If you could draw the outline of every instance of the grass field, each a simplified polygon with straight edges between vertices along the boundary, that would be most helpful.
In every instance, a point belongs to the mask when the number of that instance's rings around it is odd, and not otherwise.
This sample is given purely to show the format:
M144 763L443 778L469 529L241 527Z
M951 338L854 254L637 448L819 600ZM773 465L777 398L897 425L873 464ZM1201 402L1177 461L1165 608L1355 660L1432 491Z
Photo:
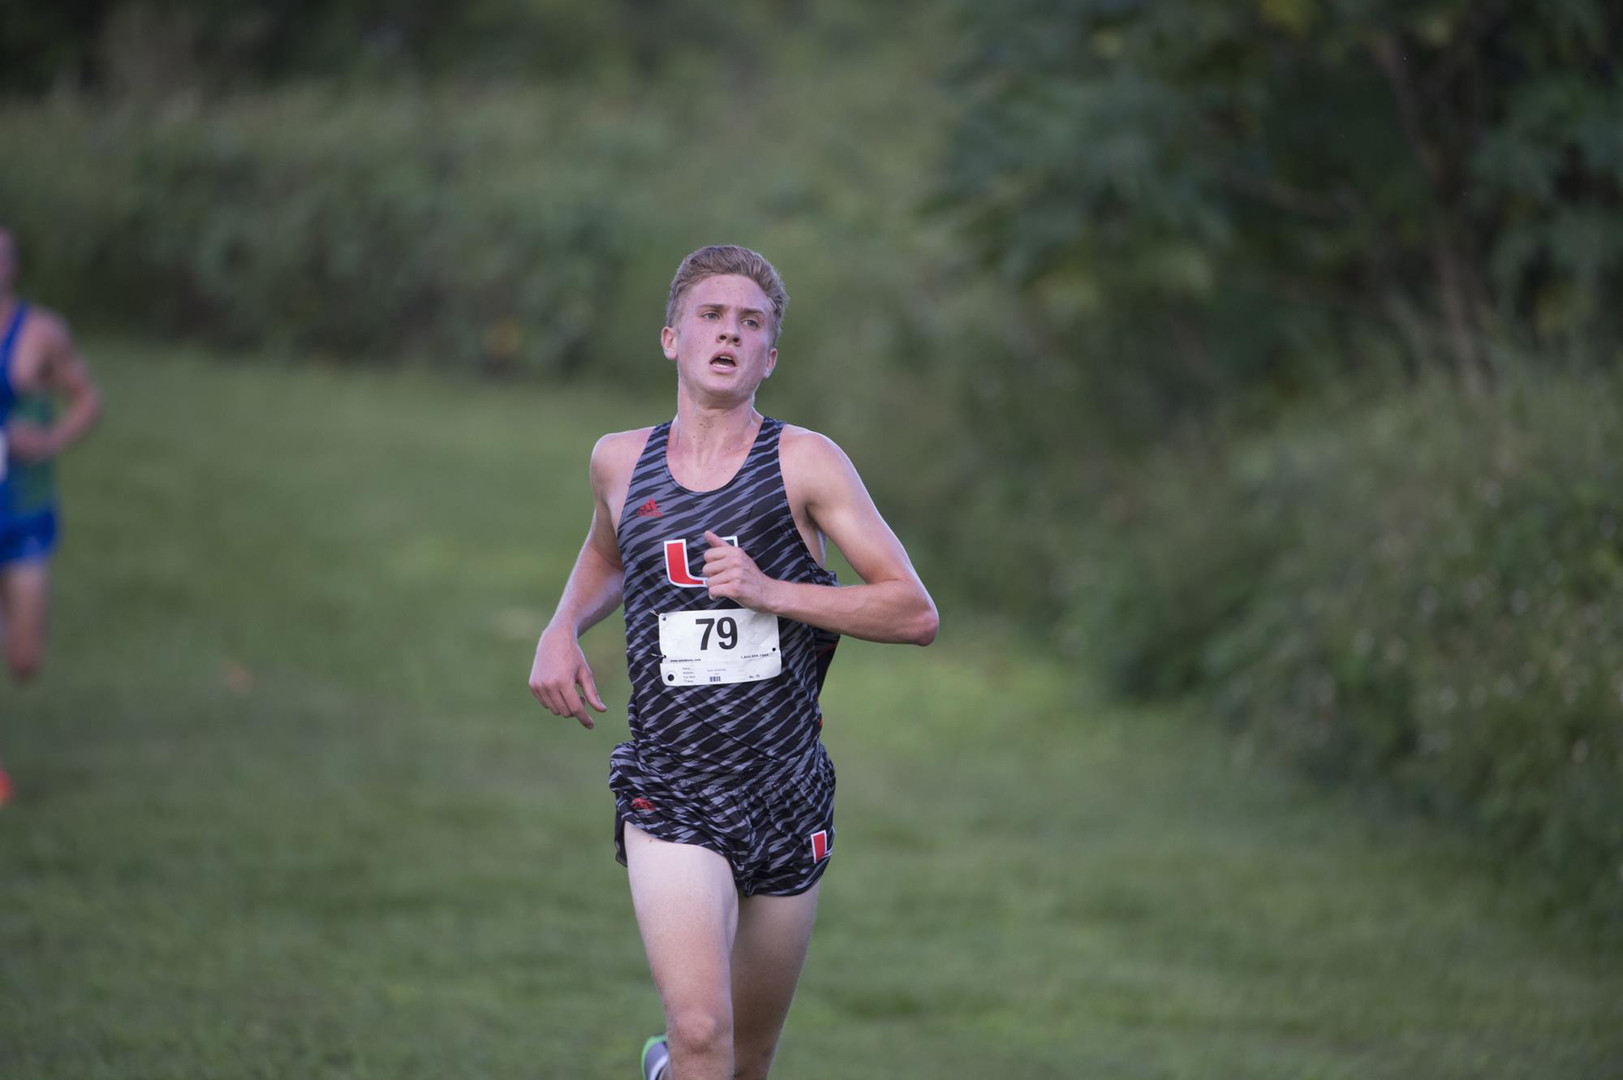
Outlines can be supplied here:
M591 734L543 713L523 686L533 643L587 525L584 459L595 433L660 418L667 402L215 362L104 342L90 350L111 401L105 429L67 464L68 523L52 658L43 684L0 690L0 749L21 793L0 816L0 1077L632 1078L634 1051L659 1020L609 836L606 758L624 728L616 627L606 624L587 639L615 712ZM846 644L826 693L827 741L840 770L840 848L824 889L821 925L775 1074L787 1078L1450 1078L1623 1076L1623 963L1616 946L1553 926L1459 837L1369 813L1307 788L1190 718L1100 705L1074 673L992 635L950 604L931 650Z

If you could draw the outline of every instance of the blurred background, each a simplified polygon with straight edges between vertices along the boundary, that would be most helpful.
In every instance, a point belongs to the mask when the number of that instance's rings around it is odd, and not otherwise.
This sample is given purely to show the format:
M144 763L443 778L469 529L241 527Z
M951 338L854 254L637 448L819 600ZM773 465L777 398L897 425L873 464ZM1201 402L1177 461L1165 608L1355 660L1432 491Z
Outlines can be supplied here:
M84 520L61 577L68 639L50 689L0 696L0 751L32 737L45 775L51 746L13 718L82 716L71 645L174 615L165 649L209 652L209 682L231 702L321 678L446 714L444 671L516 687L587 519L583 464L593 434L655 421L669 408L670 373L655 346L670 274L692 247L726 241L761 249L782 272L792 298L763 410L829 433L850 453L961 636L994 686L1032 658L1069 680L1073 722L1149 708L1195 744L1230 762L1266 761L1327 799L1351 799L1356 819L1441 823L1545 924L1612 941L1623 914L1623 278L1623 13L1603 0L1515 4L1484 0L1086 0L869 4L848 0L472 0L66 0L0 6L0 219L19 239L22 293L67 315L110 391L108 431L67 466L66 499ZM497 651L410 659L294 630L312 615L344 627L415 626L482 588L477 625ZM296 554L321 596L243 595L241 578ZM361 587L373 544L402 538L395 583ZM145 700L180 692L144 653ZM438 501L389 507L377 493L395 482ZM1620 1049L1603 1038L1584 1061L1604 1076ZM196 515L197 552L159 525ZM282 533L312 510L325 532Z

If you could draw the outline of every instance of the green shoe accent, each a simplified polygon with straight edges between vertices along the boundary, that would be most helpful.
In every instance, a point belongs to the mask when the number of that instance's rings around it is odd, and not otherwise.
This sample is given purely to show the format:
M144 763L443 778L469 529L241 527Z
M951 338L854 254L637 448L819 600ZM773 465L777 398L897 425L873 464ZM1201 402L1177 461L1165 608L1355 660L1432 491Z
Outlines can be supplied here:
M650 1037L644 1044L640 1055L642 1080L663 1080L668 1076L670 1055L668 1049L668 1041L666 1033Z

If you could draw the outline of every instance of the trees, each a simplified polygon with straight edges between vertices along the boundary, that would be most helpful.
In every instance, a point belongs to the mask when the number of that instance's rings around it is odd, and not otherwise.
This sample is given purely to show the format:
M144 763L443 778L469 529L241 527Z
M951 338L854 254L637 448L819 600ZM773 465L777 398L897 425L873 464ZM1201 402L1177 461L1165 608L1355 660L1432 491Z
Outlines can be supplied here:
M736 63L748 43L808 20L806 0L745 3L739 0L617 0L589 5L572 0L417 0L405 4L381 0L57 0L53 4L0 3L0 93L35 94L60 86L123 94L195 89L236 89L298 78L413 76L544 81L586 77L627 69L646 77L674 58L714 57L716 49L729 49ZM877 25L886 20L844 0L820 9Z
M1584 343L1594 356L1611 356L1623 327L1601 299L1623 274L1623 88L1614 58L1623 46L1623 13L1601 0L1521 5L1502 0L1442 0L1418 5L1381 0L1019 0L995 9L965 4L971 42L954 77L965 95L938 202L958 214L982 258L1021 285L1062 329L1104 345L1111 363L1130 356L1164 409L1231 391L1282 390L1388 359L1408 367L1446 363L1468 387L1488 379L1507 344Z

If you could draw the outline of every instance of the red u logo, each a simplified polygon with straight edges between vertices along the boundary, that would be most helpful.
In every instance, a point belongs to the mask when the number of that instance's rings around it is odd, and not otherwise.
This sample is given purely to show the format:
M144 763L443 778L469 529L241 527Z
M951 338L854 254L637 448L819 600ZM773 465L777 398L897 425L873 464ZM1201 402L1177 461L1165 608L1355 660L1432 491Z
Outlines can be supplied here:
M681 587L702 588L707 586L706 579L691 574L686 545L686 539L682 538L663 541L666 571L668 580L671 584ZM732 546L738 546L737 536L723 537Z

